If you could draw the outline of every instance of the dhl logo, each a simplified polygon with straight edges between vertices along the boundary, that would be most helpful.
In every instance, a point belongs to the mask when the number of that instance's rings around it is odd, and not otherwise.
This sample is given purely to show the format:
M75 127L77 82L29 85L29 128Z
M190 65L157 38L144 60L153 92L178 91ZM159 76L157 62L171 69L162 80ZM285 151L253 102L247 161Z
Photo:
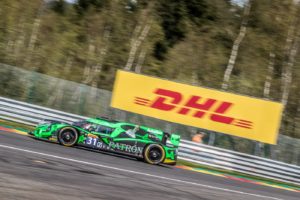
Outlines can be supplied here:
M145 98L135 97L134 103L138 105L145 106L167 112L175 112L179 115L188 115L197 118L201 119L207 117L212 121L229 125L233 125L239 127L247 129L253 129L253 122L246 120L240 119L236 119L227 115L229 109L235 105L233 103L224 101L220 101L216 99L210 98L204 98L200 96L193 95L189 97L185 104L184 102L183 104L184 96L182 93L176 91L159 88L154 91L157 96L154 100L150 100ZM198 103L201 99L204 103Z

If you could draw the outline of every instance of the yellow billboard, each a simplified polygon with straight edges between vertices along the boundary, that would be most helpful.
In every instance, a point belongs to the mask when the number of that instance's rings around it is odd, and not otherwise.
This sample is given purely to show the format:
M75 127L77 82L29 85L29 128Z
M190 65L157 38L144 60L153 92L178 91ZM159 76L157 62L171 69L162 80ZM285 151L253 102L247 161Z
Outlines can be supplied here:
M197 87L152 77L119 70L116 76L111 104L112 107L168 121L215 131L272 144L276 144L283 106L279 103L215 90L201 87Z

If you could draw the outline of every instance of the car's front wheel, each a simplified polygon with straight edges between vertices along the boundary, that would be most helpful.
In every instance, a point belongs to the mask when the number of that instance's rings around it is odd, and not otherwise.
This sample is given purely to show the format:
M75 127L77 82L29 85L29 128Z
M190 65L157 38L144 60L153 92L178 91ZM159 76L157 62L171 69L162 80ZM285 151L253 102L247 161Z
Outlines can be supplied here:
M78 132L73 128L67 127L62 129L61 129L58 134L58 139L59 143L65 146L66 146L70 147L75 145L77 143L78 137Z
M161 146L157 144L150 144L145 148L144 155L144 159L147 163L152 164L160 164L158 163L164 162L163 161L165 157L165 152L162 146Z

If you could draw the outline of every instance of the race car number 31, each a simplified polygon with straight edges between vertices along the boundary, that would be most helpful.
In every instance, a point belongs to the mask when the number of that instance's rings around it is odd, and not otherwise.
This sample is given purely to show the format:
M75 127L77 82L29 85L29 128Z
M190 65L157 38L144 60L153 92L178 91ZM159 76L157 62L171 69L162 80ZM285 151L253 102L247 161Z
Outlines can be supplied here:
M88 137L87 137L85 141L85 144L91 146L99 148L103 148L104 146L103 142L99 141L98 138Z

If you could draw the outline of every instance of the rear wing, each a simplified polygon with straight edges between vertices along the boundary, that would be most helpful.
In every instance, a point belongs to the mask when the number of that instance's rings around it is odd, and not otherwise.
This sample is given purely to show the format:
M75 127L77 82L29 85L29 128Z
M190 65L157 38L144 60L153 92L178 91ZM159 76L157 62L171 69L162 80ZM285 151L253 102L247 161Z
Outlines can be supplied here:
M163 141L162 139L163 144L167 145L165 144L169 143L167 144L172 144L173 146L178 147L180 142L180 135L176 134L172 134L164 132Z
M180 135L175 134L171 134L170 141L175 147L178 147L180 142Z

